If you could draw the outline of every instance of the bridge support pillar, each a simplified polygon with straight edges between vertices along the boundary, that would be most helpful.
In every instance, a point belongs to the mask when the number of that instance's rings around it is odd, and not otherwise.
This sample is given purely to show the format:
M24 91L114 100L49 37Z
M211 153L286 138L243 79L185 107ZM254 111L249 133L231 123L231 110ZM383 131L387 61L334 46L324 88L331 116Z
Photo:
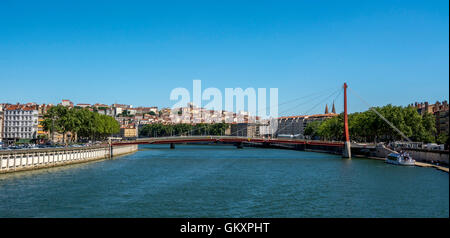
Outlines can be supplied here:
M346 83L345 82L343 87L344 89L344 136L345 140L344 149L342 155L343 158L347 158L351 159L351 146L349 136L348 120L347 103L347 87L348 87Z
M342 156L344 158L351 158L351 146L349 141L346 141L344 145Z
M175 149L175 144L174 143L170 143L170 149Z

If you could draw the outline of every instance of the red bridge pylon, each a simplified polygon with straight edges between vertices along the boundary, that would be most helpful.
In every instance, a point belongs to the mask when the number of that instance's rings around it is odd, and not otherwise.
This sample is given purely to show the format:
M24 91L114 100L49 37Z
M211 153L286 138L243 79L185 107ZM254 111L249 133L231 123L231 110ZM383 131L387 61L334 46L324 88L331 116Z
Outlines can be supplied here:
M349 137L348 122L347 102L347 87L348 87L346 83L345 82L343 87L344 89L344 134L345 142L342 155L343 158L347 158L351 159L351 146Z

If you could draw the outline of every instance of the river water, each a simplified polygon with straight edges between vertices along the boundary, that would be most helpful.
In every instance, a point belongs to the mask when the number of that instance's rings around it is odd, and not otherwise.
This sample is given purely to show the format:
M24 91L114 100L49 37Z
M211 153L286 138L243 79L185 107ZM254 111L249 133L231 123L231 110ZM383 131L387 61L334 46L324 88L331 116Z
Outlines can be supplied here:
M0 217L445 217L449 217L449 174L430 168L394 166L377 160L361 159L343 160L340 156L318 153L273 149L248 148L240 149L230 146L178 145L172 151L168 145L144 145L134 154L113 159L62 167L0 175Z

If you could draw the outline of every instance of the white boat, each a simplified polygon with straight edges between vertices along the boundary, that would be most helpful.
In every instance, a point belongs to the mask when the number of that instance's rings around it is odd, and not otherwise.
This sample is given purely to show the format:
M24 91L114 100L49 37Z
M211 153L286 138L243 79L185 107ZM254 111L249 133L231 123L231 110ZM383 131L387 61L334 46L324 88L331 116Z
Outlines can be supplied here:
M415 164L415 160L410 157L409 154L390 153L387 157L386 159L386 163L394 164L397 165L414 166Z

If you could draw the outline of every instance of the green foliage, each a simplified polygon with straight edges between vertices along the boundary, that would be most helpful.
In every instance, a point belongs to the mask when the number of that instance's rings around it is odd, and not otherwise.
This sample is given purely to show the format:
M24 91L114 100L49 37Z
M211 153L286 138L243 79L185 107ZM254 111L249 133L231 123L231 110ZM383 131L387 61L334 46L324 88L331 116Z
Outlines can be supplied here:
M312 136L310 137L313 138L317 136L319 136L319 128L321 124L321 122L319 121L314 121L312 122L307 124L307 126L304 131L304 134L308 136Z
M437 138L437 143L441 144L445 144L448 145L449 143L449 138L448 134L445 133L441 133Z
M92 112L87 109L75 108L71 109L60 105L50 108L44 116L44 119L41 123L46 131L54 131L62 134L65 142L65 137L68 132L75 136L70 137L73 140L78 140L79 138L92 139L90 140L99 139L103 139L112 134L120 133L120 124L112 117L98 114L97 112Z
M426 113L425 115L421 116L414 107L391 106L390 104L382 107L373 108L381 114L396 127L412 140L429 143L434 141L436 132L434 115ZM351 140L361 142L393 141L402 139L401 135L396 131L372 110L349 114L348 118L349 124L349 131ZM339 116L325 120L318 126L317 133L322 139L329 140L343 140L343 114L340 114Z
M342 140L343 138L343 114L342 113L341 115L328 119L322 122L318 129L318 135L320 136L326 140Z
M421 131L420 138L422 138L422 141L428 143L433 142L436 140L434 139L437 132L436 125L436 121L435 116L429 113L426 113L422 118L422 123L423 128Z
M180 135L224 135L226 130L229 126L229 124L223 123L218 123L210 124L200 123L195 125L187 124L170 124L166 125L158 123L159 124L149 124L142 127L139 132L139 136L151 137L170 136L175 135L179 136Z

